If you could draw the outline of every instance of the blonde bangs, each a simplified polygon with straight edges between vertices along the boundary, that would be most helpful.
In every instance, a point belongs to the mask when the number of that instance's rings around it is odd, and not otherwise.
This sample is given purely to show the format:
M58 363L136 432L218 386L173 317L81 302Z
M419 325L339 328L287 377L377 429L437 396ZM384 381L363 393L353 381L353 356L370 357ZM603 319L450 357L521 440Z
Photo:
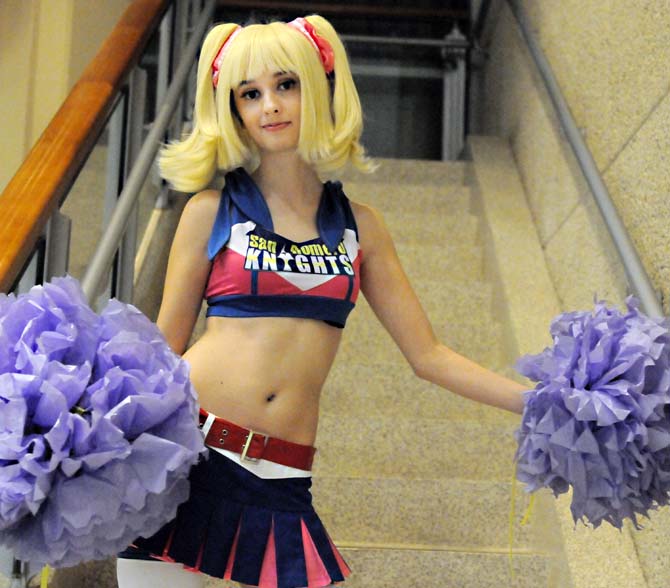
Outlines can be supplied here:
M301 77L301 64L305 60L304 48L300 42L283 23L276 22L268 25L250 25L244 28L231 45L225 57L226 64L222 70L224 86L233 90L239 86L243 81L253 80L267 71L278 72L291 72Z

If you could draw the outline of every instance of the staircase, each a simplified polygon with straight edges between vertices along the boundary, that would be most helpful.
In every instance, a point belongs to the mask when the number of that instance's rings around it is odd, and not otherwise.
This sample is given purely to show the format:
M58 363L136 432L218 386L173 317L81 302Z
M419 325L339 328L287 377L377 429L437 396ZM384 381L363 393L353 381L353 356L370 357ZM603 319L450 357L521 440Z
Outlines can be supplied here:
M469 401L417 379L364 300L360 300L347 326L340 353L324 392L314 484L315 506L354 572L346 584L352 588L397 586L498 588L502 586L531 587L547 586L545 558L531 548L532 530L515 525L511 573L509 555L509 517L515 443L512 435L519 417ZM479 219L472 214L471 191L465 182L467 164L387 160L373 177L354 174L344 178L345 191L351 199L369 204L381 211L395 239L398 253L440 339L450 346L493 370L507 371L501 324L493 317L493 286L485 278ZM522 495L514 507L518 514L526 508Z
M345 585L351 588L411 587L486 588L567 588L570 582L556 581L547 557L536 546L538 517L525 528L518 524L528 499L518 486L512 542L509 523L515 444L512 433L520 421L516 415L474 403L418 379L361 296L348 322L338 357L323 393L314 484L315 505L331 535L354 572ZM501 293L487 277L494 262L484 257L484 235L490 230L475 212L478 208L470 180L469 164L385 159L373 176L349 171L343 178L345 191L352 200L368 203L381 211L394 239L400 257L439 337L449 346L491 369L510 374L511 355L503 342L509 340L510 329L497 320ZM52 588L114 587L114 558L56 572ZM221 588L230 584L209 578L207 588Z

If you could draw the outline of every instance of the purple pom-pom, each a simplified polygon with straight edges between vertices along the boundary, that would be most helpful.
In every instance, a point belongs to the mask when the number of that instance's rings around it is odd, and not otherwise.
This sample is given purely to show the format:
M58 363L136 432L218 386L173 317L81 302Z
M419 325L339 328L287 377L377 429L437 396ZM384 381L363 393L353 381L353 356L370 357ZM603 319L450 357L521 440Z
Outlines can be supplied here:
M538 383L534 389L526 393L521 427L517 433L517 476L531 492L547 486L557 495L573 488L571 509L574 520L587 520L596 527L604 520L619 528L627 517L638 527L636 515L647 516L649 510L668 503L670 483L670 324L667 319L652 319L639 312L636 300L629 297L625 314L601 302L590 312L573 312L560 315L551 324L553 346L536 355L524 356L516 365L520 372Z
M0 295L0 530L10 527L27 515L37 513L50 490L53 477L63 454L58 440L62 434L62 423L56 424L60 415L73 407L88 385L96 352L100 318L89 308L77 283L70 279L60 279L19 297Z
M203 449L203 439L197 425L197 404L186 363L172 352L157 328L134 307L112 300L99 316L90 309L75 279L61 278L18 297L0 295L0 540L20 559L60 567L113 555L138 536L152 534L175 515L177 506L188 497L187 473Z

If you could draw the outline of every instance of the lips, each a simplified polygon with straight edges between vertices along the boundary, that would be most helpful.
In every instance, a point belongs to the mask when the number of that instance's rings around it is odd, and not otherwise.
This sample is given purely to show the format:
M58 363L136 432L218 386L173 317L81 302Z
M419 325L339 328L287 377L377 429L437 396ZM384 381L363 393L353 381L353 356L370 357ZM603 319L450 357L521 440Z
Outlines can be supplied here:
M265 125L262 126L263 130L273 132L282 130L288 127L291 123L288 121L284 122L272 123Z

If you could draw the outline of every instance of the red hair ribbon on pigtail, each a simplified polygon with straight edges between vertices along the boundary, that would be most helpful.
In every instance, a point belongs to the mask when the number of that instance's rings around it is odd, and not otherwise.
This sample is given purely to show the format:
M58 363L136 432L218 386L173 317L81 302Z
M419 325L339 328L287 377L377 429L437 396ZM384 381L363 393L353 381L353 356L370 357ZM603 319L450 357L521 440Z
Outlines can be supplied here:
M228 48L237 34L243 29L238 25L225 40L217 54L212 64L212 82L214 87L217 88L218 82L219 74L224 56Z
M319 55L325 71L329 75L334 69L334 53L331 44L325 39L318 35L313 25L304 18L300 17L286 24L289 26L301 32L311 43Z

